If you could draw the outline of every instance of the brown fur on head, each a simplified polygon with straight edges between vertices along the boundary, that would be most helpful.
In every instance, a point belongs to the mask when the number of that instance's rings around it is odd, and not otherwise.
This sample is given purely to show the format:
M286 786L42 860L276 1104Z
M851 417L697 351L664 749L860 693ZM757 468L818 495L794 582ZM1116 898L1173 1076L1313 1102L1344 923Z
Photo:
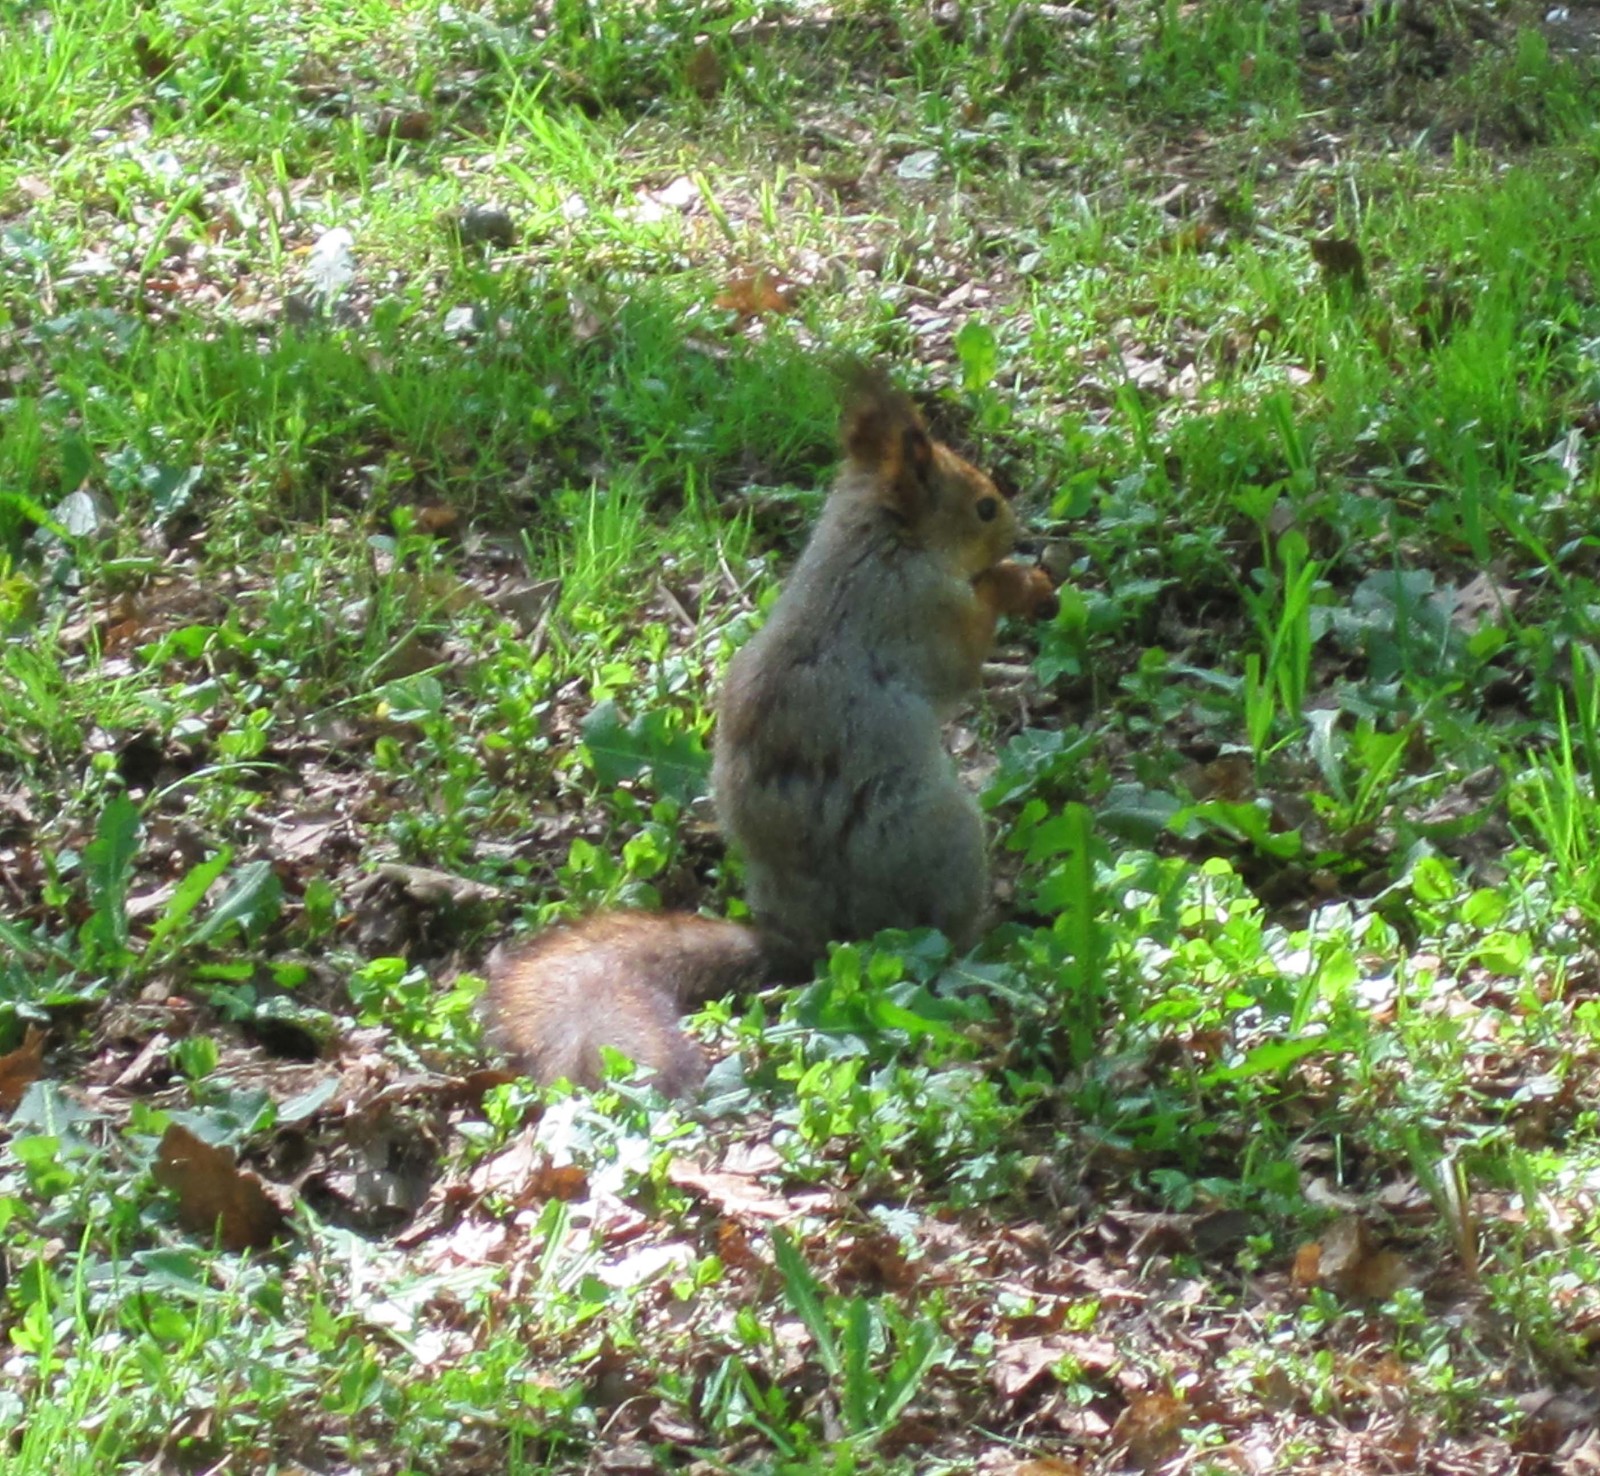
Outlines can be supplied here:
M894 514L909 538L970 578L1004 559L1012 550L1019 530L1014 512L989 477L946 446L933 440L910 398L875 375L863 372L854 376L841 424L841 438L850 468L869 485L874 496Z
M841 441L851 462L888 483L898 482L902 473L910 473L912 480L927 466L933 444L920 415L910 398L871 371L857 370L850 378L841 425Z

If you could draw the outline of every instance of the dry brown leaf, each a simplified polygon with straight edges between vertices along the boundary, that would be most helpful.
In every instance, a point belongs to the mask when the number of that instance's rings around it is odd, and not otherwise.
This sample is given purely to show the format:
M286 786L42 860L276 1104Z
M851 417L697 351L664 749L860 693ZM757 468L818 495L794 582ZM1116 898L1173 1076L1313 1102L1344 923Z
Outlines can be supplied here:
M1057 1337L1018 1338L996 1350L991 1376L997 1394L1008 1402L1014 1402L1044 1379L1067 1352L1064 1339Z
M1081 1476L1085 1468L1080 1462L1050 1457L1039 1457L1003 1468L1000 1476Z
M117 654L129 648L144 634L144 622L136 616L115 623L109 626L102 635L102 651L106 656Z
M1497 625L1505 622L1512 613L1520 597L1521 591L1497 582L1488 572L1481 572L1457 590L1450 616L1452 624L1470 636L1486 625Z
M901 1241L886 1233L870 1233L848 1238L840 1243L837 1273L841 1288L866 1288L876 1293L885 1290L907 1292L917 1284L918 1275L908 1262Z
M1086 1334L1066 1334L1061 1337L1066 1351L1081 1372L1102 1377L1125 1363L1125 1357L1111 1340Z
M372 130L379 138L393 138L405 141L420 142L428 140L434 132L434 120L426 110L412 110L384 109L377 114Z
M596 1468L607 1476L654 1476L662 1469L653 1446L630 1438L620 1444L608 1446L599 1452Z
M669 1273L682 1274L695 1263L694 1250L685 1242L631 1244L622 1254L596 1267L594 1274L604 1285L617 1289L638 1287Z
M1165 361L1159 352L1149 357L1132 348L1125 348L1122 354L1122 365L1127 381L1137 389L1164 392L1168 391L1170 378Z
M170 1070L169 1057L171 1038L165 1033L157 1030L143 1045L130 1063L117 1075L112 1084L116 1087L124 1090L138 1085L151 1078L161 1071Z
M1127 1447L1129 1458L1142 1469L1148 1470L1163 1462L1177 1450L1189 1411L1185 1401L1169 1393L1157 1392L1135 1395L1119 1417L1112 1431L1113 1442Z
M794 309L799 287L790 279L767 267L736 271L715 299L715 306L747 318L774 313L788 313Z
M176 1193L179 1220L190 1232L203 1236L218 1236L223 1247L233 1252L265 1248L285 1229L284 1216L255 1175L238 1167L233 1151L225 1147L208 1144L180 1125L173 1122L163 1135L153 1170L157 1182Z
M152 43L148 36L141 33L132 38L132 47L139 70L149 80L159 80L174 68L176 59L173 53Z
M396 863L384 863L376 870L375 876L399 884L409 898L425 906L473 906L498 900L502 894L498 888L435 869Z
M1320 1267L1321 1277L1331 1283L1347 1277L1374 1249L1370 1231L1365 1220L1356 1215L1346 1215L1329 1226L1323 1235Z
M125 908L128 919L132 922L140 922L150 918L165 908L177 890L177 881L166 880L155 883L140 885L129 893Z
M725 1265L733 1269L749 1269L761 1263L751 1247L748 1232L734 1220L723 1219L716 1225L715 1236L718 1255Z
M685 80L690 88L703 99L710 99L722 89L726 75L721 59L710 40L700 44L689 58L685 66Z
M1291 1273L1291 1280L1296 1287L1305 1288L1317 1284L1321 1276L1321 1265L1322 1247L1319 1242L1308 1242L1300 1246L1296 1251Z
M1218 233L1216 227L1206 221L1192 221L1184 224L1162 239L1159 247L1168 254L1200 254L1214 244Z
M796 1204L789 1199L769 1193L754 1181L743 1176L702 1170L688 1160L674 1159L669 1166L667 1176L671 1184L700 1194L726 1215L736 1218L742 1216L773 1220L790 1220L796 1215Z
M1399 1252L1382 1248L1365 1257L1334 1281L1336 1289L1349 1299L1375 1302L1385 1301L1411 1280L1411 1271L1404 1258Z
M1357 1215L1347 1214L1329 1225L1320 1241L1301 1247L1296 1257L1296 1281L1300 1286L1329 1281L1343 1274L1362 1257L1368 1245L1368 1233L1364 1221Z
M573 1164L556 1164L546 1161L528 1177L526 1189L527 1195L535 1199L551 1199L567 1202L572 1202L586 1197L589 1189L587 1175L583 1169Z
M1364 259L1360 246L1349 238L1324 237L1310 240L1309 245L1313 258L1321 269L1325 280L1347 279L1358 290L1366 286Z
M782 1155L771 1142L765 1139L748 1139L731 1144L722 1155L719 1166L721 1171L748 1177L779 1173L784 1169L785 1161Z
M587 1176L583 1169L571 1164L554 1164L546 1147L540 1143L534 1130L529 1129L505 1149L480 1161L468 1176L467 1183L473 1195L499 1194L521 1203L554 1199L569 1202L585 1197L588 1192Z
M438 669L449 662L444 646L415 630L386 652L373 669L374 679L384 682L394 681ZM377 708L380 716L387 716L390 709L386 699L380 699Z
M560 579L547 579L534 582L513 581L487 593L485 597L491 607L514 622L522 634L527 635L537 630L558 603L563 588Z
M575 292L568 292L568 314L573 338L579 343L585 343L597 337L605 330L608 322L594 303Z
M1253 1381L1255 1392L1265 1408L1277 1412L1284 1412L1295 1408L1302 1395L1301 1387L1280 1364L1273 1364L1264 1372L1257 1375Z
M301 863L326 857L347 826L346 818L333 809L314 812L276 817L273 824L269 851L273 859Z
M1190 764L1180 771L1178 777L1197 801L1221 799L1233 802L1245 802L1255 798L1257 791L1254 763L1248 755L1226 754L1204 764Z
M0 1058L0 1110L9 1113L16 1109L28 1087L42 1075L46 1032L38 1027L29 1025L23 1044Z
M1320 1242L1306 1243L1297 1250L1292 1272L1293 1284L1303 1288L1318 1284L1327 1284L1343 1297L1355 1300L1384 1301L1411 1279L1410 1269L1400 1253L1377 1245L1365 1220L1351 1214L1330 1225Z
M459 508L449 504L435 502L418 507L415 512L415 525L420 531L432 535L437 535L455 528L461 517Z
M647 1422L647 1429L653 1441L680 1447L688 1447L705 1442L705 1432L703 1428L684 1416L683 1412L662 1405L652 1412Z

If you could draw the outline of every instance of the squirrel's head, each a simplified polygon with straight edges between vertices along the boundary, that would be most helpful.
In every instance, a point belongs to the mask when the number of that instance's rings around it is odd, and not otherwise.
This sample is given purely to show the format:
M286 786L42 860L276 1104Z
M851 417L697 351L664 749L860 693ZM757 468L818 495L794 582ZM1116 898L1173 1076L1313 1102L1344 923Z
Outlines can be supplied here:
M910 539L965 576L974 576L1004 559L1014 548L1019 529L1015 513L988 476L931 436L909 397L875 380L860 383L845 407L841 437L854 484L890 513Z

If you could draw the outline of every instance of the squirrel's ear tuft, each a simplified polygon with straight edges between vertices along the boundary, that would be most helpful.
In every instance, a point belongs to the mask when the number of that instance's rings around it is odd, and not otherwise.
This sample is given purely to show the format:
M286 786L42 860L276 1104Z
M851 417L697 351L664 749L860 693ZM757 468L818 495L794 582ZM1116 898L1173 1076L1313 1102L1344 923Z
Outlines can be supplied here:
M922 419L908 396L890 387L881 377L864 372L854 378L842 421L841 436L845 452L852 464L872 475L908 516L915 513L924 479L933 459L933 445Z

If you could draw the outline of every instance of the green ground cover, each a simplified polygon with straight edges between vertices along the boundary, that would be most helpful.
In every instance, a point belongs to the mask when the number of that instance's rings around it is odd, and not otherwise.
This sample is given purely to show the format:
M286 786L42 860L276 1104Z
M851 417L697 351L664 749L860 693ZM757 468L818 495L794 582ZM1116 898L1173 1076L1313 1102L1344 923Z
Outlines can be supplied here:
M1600 598L1600 129L1590 12L1511 3L994 5L233 3L0 4L0 1054L0 1472L996 1472L1582 1471L1595 1454L1599 1254ZM494 1068L474 1008L496 942L601 904L737 909L739 864L716 843L704 795L716 676L774 594L834 460L834 364L886 363L946 435L1013 489L1064 602L1048 630L1010 632L954 748L991 807L1001 881L995 930L969 959L924 936L839 948L810 985L711 1007L695 1026L722 1060L707 1107L671 1108L638 1082L542 1095Z

